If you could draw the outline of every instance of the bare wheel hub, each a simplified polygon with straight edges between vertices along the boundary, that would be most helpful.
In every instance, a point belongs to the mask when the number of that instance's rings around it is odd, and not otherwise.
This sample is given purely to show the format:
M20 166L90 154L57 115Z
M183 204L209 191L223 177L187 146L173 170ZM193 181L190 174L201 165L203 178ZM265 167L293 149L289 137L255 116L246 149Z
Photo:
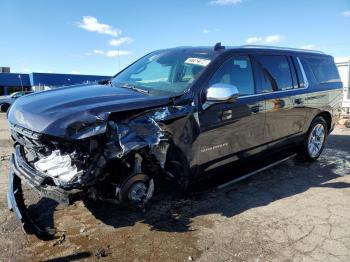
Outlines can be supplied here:
M141 206L145 204L152 198L154 191L154 180L145 174L139 173L141 174L136 174L129 177L123 184L120 189L120 193L119 198L120 202L127 203L128 202L134 205Z
M148 186L143 182L138 182L134 184L133 184L129 191L128 197L129 199L130 200L134 202L140 202L146 197L148 190Z

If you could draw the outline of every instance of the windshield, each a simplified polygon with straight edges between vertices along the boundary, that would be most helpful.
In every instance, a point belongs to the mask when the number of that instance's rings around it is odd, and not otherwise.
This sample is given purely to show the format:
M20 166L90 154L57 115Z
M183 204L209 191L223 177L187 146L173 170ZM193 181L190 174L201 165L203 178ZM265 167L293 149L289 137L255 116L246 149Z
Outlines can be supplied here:
M207 65L211 62L213 54L207 51L175 50L163 50L154 52L142 58L120 73L112 81L112 85L115 86L127 87L131 85L136 88L143 89L149 91L155 90L177 94L183 93L198 77Z

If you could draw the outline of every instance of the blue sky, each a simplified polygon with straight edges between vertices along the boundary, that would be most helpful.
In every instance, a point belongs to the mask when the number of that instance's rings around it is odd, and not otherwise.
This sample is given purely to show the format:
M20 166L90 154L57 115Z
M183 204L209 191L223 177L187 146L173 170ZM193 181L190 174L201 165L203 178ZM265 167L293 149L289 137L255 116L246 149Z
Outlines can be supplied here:
M13 72L44 72L112 75L139 57L155 49L188 45L212 45L220 41L225 45L261 44L318 49L337 57L350 56L350 0L296 0L292 1L272 0L158 0L93 1L91 0L57 1L35 0L29 1L12 0L8 1L2 0L0 6L1 14L0 39L0 66L10 66Z

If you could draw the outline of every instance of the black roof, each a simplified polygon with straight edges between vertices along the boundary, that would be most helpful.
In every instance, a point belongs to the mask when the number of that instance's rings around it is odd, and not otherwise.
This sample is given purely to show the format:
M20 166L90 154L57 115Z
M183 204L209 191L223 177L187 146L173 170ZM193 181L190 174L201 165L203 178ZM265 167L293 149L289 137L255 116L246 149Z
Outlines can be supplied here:
M180 49L192 51L200 51L207 52L211 53L211 52L215 53L216 52L221 53L229 51L234 52L238 52L247 53L247 51L250 53L265 53L288 54L292 55L299 54L313 55L330 56L320 51L303 49L273 46L248 45L238 46L229 46L218 48L218 43L214 46L200 46L196 47L192 46L184 46L173 48L176 49ZM216 46L216 51L215 49Z

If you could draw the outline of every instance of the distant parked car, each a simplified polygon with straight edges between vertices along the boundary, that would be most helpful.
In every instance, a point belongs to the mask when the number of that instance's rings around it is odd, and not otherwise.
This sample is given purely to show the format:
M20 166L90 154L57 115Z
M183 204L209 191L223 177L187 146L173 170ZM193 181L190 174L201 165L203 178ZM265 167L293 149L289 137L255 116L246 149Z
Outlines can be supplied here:
M7 112L8 109L15 100L20 97L34 92L32 91L19 91L21 92L16 92L11 94L11 95L4 96L0 96L0 111L3 112Z

